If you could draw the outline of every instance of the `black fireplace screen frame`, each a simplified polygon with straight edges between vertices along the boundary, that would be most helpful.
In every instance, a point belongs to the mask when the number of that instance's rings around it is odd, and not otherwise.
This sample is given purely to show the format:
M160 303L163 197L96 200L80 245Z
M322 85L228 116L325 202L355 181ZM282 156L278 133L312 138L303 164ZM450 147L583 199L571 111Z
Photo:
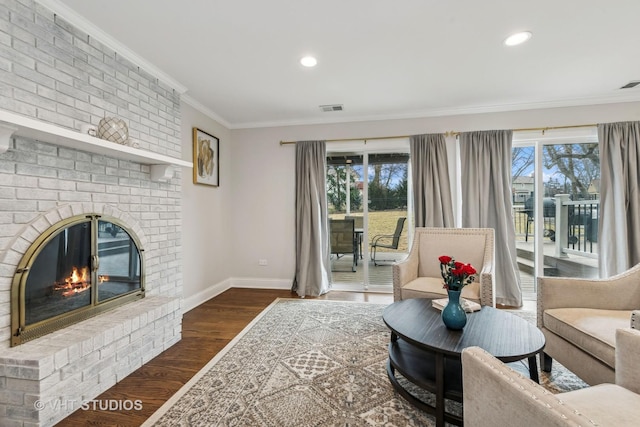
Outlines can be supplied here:
M132 230L119 219L105 215L91 214L84 214L68 218L53 225L36 239L27 250L19 263L13 279L11 291L11 347L18 345L71 325L132 301L144 298L145 290L144 250L138 238ZM45 319L27 320L26 291L29 275L43 250L66 230L87 224L90 234L90 248L87 261L90 277L89 304ZM100 257L99 253L118 249L110 247L118 242L105 243L99 248L99 234L112 233L113 237L122 232L126 233L133 248L128 248L129 258L128 265L130 269L129 277L139 273L139 279L132 281L134 289L129 290L126 286L114 296L107 294L99 297L100 289L98 285L104 278L99 276ZM139 271L130 270L139 266ZM127 278L118 277L122 282Z

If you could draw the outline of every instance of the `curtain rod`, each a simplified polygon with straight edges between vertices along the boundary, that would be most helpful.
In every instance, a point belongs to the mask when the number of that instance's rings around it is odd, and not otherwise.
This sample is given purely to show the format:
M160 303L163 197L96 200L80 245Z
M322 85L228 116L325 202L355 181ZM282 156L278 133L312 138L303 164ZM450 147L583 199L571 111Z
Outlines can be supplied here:
M543 135L549 130L567 129L578 128L596 127L598 124L585 124L581 125L555 126L545 127L525 128L513 129L513 132L524 132L541 131ZM395 136L378 137L360 138L327 139L325 142L340 142L363 141L365 142L373 140L381 140L405 138L408 138L414 135L397 135ZM457 136L462 132L455 131L448 131L444 133L445 137L453 136ZM280 141L280 145L294 144L298 141Z

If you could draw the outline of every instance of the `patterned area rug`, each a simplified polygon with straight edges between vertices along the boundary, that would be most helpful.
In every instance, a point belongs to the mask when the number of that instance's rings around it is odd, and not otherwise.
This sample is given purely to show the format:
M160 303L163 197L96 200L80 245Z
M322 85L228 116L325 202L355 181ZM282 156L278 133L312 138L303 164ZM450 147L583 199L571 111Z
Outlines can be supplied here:
M327 426L434 426L434 418L409 404L393 390L386 373L387 347L390 333L380 318L386 304L359 303L316 300L278 299L266 309L146 422L144 426ZM573 375L554 361L554 370L550 376L542 374L541 383L554 392L579 388L585 386ZM526 366L522 365L523 372L527 372Z

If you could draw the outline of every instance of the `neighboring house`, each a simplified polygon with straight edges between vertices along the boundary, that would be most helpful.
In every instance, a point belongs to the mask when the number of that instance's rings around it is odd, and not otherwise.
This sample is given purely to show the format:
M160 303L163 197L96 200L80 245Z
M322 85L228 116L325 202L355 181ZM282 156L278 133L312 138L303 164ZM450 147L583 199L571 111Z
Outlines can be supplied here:
M530 176L518 176L513 180L512 185L513 203L522 203L530 197L534 190L534 177Z
M600 189L600 183L601 183L600 179L596 179L592 180L587 190L589 195L590 199L594 200L598 200L599 199Z

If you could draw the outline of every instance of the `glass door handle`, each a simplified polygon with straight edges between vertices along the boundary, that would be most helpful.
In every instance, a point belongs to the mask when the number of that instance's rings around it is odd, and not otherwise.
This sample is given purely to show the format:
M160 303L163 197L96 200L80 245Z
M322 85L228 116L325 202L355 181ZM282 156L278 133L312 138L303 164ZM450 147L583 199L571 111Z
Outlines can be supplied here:
M96 255L92 255L91 258L91 265L92 271L97 271L99 268L99 257Z

